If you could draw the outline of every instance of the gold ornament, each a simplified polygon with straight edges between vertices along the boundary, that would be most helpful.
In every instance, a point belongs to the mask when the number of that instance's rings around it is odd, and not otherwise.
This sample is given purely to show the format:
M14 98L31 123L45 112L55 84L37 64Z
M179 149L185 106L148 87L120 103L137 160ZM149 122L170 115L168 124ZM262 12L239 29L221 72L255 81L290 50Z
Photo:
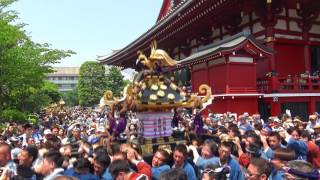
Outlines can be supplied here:
M163 84L161 84L160 87L160 89L165 90L167 89L167 86Z
M157 93L158 96L160 97L164 97L165 96L165 92L161 90L160 89Z
M168 97L169 100L174 100L175 99L175 95L171 93L169 93L167 97Z
M150 100L155 101L157 100L157 96L155 94L151 94L149 97Z
M170 86L173 90L176 90L177 88L177 86L173 83L171 83Z
M152 86L151 84L151 90L156 91L159 89L157 85L153 84Z

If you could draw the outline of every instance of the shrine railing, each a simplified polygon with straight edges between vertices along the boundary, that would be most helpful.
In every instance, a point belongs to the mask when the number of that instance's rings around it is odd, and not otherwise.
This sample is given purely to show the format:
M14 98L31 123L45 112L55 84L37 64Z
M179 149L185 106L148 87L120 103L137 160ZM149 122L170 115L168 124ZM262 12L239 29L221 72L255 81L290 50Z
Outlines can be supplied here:
M309 77L280 77L277 76L273 77L267 77L262 79L258 79L257 82L257 90L261 93L320 93L320 78L311 76Z

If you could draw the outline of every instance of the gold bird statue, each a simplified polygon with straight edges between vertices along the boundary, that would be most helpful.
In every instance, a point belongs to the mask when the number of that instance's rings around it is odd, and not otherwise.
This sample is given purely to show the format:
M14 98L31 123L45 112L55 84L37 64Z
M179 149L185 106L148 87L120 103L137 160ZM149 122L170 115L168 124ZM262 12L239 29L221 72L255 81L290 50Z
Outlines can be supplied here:
M148 69L153 70L155 69L157 65L163 67L170 67L175 66L177 65L177 61L176 61L169 56L165 51L161 49L157 49L157 44L155 40L151 43L151 53L149 58L148 58L144 55L142 51L139 50L137 53L138 54L138 58L136 62L137 65L139 61L140 62L145 65Z

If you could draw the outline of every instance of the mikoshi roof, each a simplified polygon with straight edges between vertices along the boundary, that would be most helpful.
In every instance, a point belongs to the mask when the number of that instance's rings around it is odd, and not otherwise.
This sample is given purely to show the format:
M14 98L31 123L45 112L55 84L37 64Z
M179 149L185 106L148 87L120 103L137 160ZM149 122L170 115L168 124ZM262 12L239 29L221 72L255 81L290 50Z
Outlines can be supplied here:
M125 88L123 98L112 98L112 93L108 92L105 95L101 100L101 106L120 103L124 103L128 109L133 109L137 111L166 111L176 107L184 107L203 108L203 105L209 101L211 102L211 88L207 85L204 84L199 87L199 92L205 96L201 98L197 93L186 94L182 87L178 87L172 80L164 75L168 74L165 69L177 66L177 61L173 60L164 50L158 49L155 40L151 46L151 52L148 59L140 50L137 63L138 62L144 65L144 69L138 73L133 82Z

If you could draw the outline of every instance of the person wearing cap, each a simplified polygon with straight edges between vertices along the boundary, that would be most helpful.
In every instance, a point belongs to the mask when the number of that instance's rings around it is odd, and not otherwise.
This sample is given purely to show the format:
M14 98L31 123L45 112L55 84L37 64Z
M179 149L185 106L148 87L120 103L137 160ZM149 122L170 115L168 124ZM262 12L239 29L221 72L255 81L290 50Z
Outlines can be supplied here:
M320 147L320 124L317 125L313 127L314 131L314 133L312 135L314 140L316 144Z
M278 132L283 130L283 127L281 125L281 120L277 117L275 117L273 118L272 131Z
M307 124L306 129L307 130L311 133L314 133L314 129L313 129L316 125L320 125L320 119L317 118L317 115L313 115L315 114L309 116L309 120Z

